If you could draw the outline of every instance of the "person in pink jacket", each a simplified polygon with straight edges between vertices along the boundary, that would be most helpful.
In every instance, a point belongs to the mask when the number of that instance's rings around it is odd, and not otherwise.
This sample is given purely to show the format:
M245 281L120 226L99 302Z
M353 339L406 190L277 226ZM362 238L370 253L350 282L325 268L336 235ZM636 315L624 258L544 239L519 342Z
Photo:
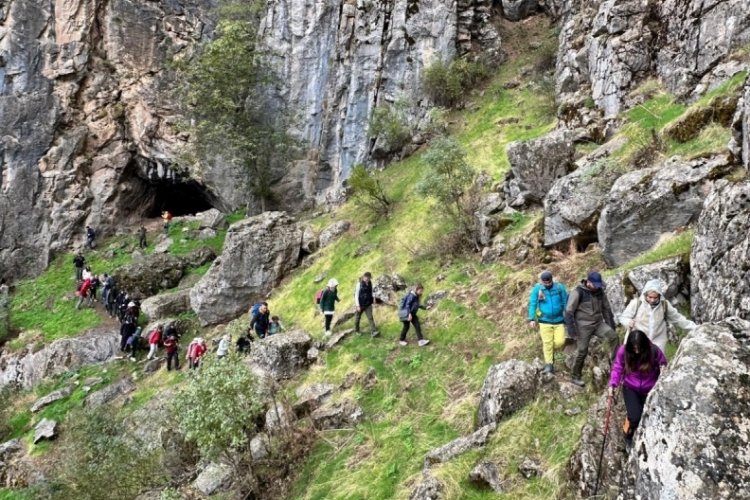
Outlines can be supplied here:
M150 348L149 353L146 359L150 360L155 358L158 347L161 342L162 338L163 328L161 324L158 324L155 329L150 332L149 336L148 341Z
M629 335L625 344L619 347L616 353L611 372L609 393L613 396L615 388L621 385L627 414L627 418L623 427L626 441L630 444L640 421L647 396L656 383L661 373L661 367L667 364L666 356L657 346L652 343L647 334L639 330L632 330Z
M200 365L200 361L206 351L206 345L205 340L200 337L196 337L189 345L187 349L187 354L188 364L190 369L197 369Z

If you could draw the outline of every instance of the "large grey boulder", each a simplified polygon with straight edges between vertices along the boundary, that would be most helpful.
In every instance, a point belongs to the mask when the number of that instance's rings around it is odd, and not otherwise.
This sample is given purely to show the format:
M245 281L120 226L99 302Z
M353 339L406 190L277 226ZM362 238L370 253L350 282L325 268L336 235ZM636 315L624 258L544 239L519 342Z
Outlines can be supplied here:
M35 444L44 439L48 440L53 439L57 436L57 422L51 419L43 418L35 427L34 438L33 442Z
M327 403L312 412L310 416L314 426L317 430L350 428L363 420L364 414L362 408L352 400L345 399L340 401Z
M491 434L496 429L496 424L493 423L482 427L470 435L458 438L440 447L430 451L426 456L424 462L424 467L426 468L439 463L444 463L464 453L473 449L481 448L485 446Z
M185 263L181 258L172 255L155 253L147 256L142 260L131 263L116 269L113 274L119 288L128 291L131 296L149 297L156 294L160 291L176 287L184 275Z
M122 395L130 393L135 389L135 385L129 378L125 378L109 385L99 390L88 395L85 400L85 404L90 407L95 408L107 403Z
M31 412L35 413L47 406L70 395L72 392L72 388L69 386L64 387L64 388L54 391L47 395L43 397L38 399L31 407Z
M343 234L348 231L351 225L350 221L338 221L323 229L320 234L318 239L320 248L323 248L329 245Z
M488 486L494 491L501 494L504 490L502 477L498 465L490 461L484 460L476 465L471 471L469 475L470 481L476 485L482 487Z
M144 300L141 305L141 311L145 314L149 321L152 321L171 316L177 316L190 310L190 289L184 289L173 292L164 293L150 297Z
M508 203L513 207L519 207L529 204L541 204L543 200L556 180L568 174L572 170L575 151L571 133L563 129L559 129L539 138L528 141L514 142L508 145L507 150L508 157L511 167L506 176L503 188Z
M295 414L291 409L280 402L276 402L271 404L265 415L265 430L269 433L276 433L289 428L295 419Z
M396 274L390 275L385 274L380 276L373 281L373 296L375 301L384 304L395 304L398 296L398 292L405 290L407 286L404 280L401 276Z
M479 416L479 425L484 426L498 422L521 408L535 398L539 382L538 377L541 368L537 363L531 364L514 359L493 365L486 376L480 395Z
M598 223L599 240L605 261L614 268L625 263L656 245L662 236L689 225L698 217L713 178L726 171L729 166L725 157L702 158L686 162L675 156L662 165L631 172L620 177L613 185Z
M413 489L409 497L409 500L438 500L445 497L445 485L439 480L428 470L423 470L422 474L422 478Z
M747 265L750 260L750 182L746 181L734 184L724 181L718 181L714 191L706 198L696 231L691 254L692 287L691 304L693 318L698 322L717 321L729 316L738 316L744 319L750 319L750 270Z
M208 271L190 291L191 308L196 312L202 324L215 324L233 319L246 311L249 305L261 299L292 269L298 265L302 238L302 231L294 219L283 212L267 212L258 216L247 219L234 224L228 229L222 255L214 261Z
M312 346L312 339L307 333L300 331L292 331L268 337L254 343L248 359L250 363L259 367L276 380L288 379L294 376L311 362L307 356L307 352Z
M298 388L296 392L298 399L293 406L295 413L299 416L317 409L320 405L330 398L336 388L332 384L324 383L317 383L311 385Z
M195 217L199 224L199 229L212 229L214 230L221 229L227 226L225 215L217 209L213 208L206 211L198 213Z
M29 389L46 377L55 375L87 365L104 362L119 354L119 336L110 326L91 330L80 336L56 340L49 345L35 352L25 351L18 353L3 352L0 356L0 388L8 385L25 389Z
M517 21L534 14L538 6L537 0L502 0L501 4L503 15L506 19L513 21Z
M743 451L750 448L750 394L747 381L750 368L750 323L734 317L718 323L701 325L683 339L676 355L648 398L632 454L628 463L629 483L635 495L642 498L745 498L750 480L750 456Z
M212 462L202 470L192 485L203 494L209 496L216 492L226 488L231 481L233 471L231 466Z

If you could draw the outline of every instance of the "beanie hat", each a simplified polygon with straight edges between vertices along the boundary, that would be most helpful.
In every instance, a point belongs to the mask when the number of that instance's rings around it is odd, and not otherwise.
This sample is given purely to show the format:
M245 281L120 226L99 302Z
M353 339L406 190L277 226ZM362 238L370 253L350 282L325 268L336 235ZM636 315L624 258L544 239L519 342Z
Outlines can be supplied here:
M547 270L544 270L540 275L540 280L545 281L551 281L553 278L553 276L551 272Z

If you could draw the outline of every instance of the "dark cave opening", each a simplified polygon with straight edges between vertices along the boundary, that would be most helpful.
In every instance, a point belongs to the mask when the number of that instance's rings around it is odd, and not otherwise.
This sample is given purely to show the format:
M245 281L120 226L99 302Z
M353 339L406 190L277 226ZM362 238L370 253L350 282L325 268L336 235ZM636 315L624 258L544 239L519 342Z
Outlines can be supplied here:
M151 203L149 208L145 211L144 216L151 218L160 216L164 210L169 211L173 216L178 216L194 214L214 208L213 197L206 187L191 179L160 179L158 180L149 180L147 188L150 192Z

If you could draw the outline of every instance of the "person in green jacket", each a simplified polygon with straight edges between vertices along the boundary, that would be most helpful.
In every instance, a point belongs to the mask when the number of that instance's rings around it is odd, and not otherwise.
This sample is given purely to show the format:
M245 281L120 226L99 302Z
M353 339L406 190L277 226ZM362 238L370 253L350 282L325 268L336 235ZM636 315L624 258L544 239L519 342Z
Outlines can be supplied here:
M564 313L568 298L568 291L562 283L554 283L551 271L543 271L539 276L540 282L533 287L530 294L528 308L528 322L529 328L534 329L539 325L539 331L542 342L543 353L545 364L543 373L554 373L554 352L561 349L565 343L565 330Z
M331 324L335 309L335 302L340 301L337 292L338 281L334 278L329 280L326 288L323 293L320 302L320 308L324 315L325 319L324 328L325 326L325 336L331 336Z

